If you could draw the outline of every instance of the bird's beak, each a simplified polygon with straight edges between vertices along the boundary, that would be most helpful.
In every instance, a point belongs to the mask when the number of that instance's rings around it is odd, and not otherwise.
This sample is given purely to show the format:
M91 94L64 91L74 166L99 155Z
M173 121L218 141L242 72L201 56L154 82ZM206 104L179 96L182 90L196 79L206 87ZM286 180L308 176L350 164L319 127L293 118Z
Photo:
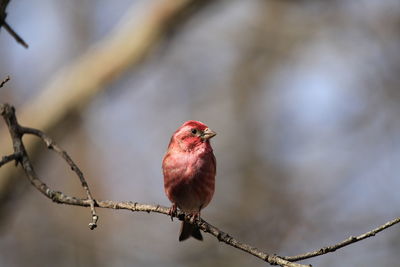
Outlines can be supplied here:
M217 133L208 128L207 127L203 133L202 133L201 137L203 140L207 140L215 136L216 134Z

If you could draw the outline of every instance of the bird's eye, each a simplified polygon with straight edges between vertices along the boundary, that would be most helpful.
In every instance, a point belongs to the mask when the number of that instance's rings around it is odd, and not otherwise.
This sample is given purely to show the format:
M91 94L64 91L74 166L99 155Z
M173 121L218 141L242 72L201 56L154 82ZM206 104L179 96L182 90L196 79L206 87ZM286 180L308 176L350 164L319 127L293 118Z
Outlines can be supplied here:
M197 129L193 129L191 130L192 134L197 134Z

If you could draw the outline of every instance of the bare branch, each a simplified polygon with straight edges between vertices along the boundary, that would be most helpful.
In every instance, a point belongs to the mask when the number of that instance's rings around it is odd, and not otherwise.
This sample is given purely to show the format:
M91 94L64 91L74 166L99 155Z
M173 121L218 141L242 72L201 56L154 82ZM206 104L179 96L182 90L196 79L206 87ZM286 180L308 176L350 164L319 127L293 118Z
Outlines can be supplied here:
M92 221L88 226L92 230L96 228L98 219L94 206L94 200L87 183L81 171L66 152L59 147L51 138L39 130L20 126L17 121L15 114L15 109L6 103L0 107L1 114L5 120L9 129L11 135L15 153L13 154L14 158L18 155L18 159L21 163L32 184L38 188L43 193L51 191L37 176L29 159L21 137L25 134L31 134L40 137L48 148L54 151L64 159L71 168L77 175L81 182L81 184L87 195L87 199L89 202L92 215Z
M0 113L6 122L13 142L14 154L4 156L0 162L0 167L5 164L13 160L20 162L26 174L32 185L38 189L41 193L56 203L86 207L90 207L92 215L92 223L89 224L90 229L94 229L97 225L98 216L96 214L95 207L115 209L124 209L137 212L154 212L164 214L170 217L169 208L158 205L141 204L136 202L120 202L105 200L95 200L92 195L83 174L68 154L57 145L53 140L40 130L20 126L17 121L14 108L6 103L0 106ZM50 149L54 151L66 161L79 178L88 198L86 199L76 198L51 189L39 179L28 156L22 140L23 134L31 134L40 138L46 145ZM273 265L277 265L291 267L302 267L307 266L295 262L329 253L354 243L373 236L382 231L400 222L400 218L397 218L361 235L354 237L352 236L334 245L322 248L315 251L295 256L287 257L282 257L266 253L261 251L257 248L241 242L200 218L195 224L203 231L214 236L220 241L246 252L263 260ZM183 212L178 211L175 217L181 220L190 220Z
M137 212L154 212L170 216L169 208L158 205L141 204L136 202L120 202L105 200L95 200L92 195L82 172L67 153L56 144L53 140L40 130L20 126L15 115L15 109L11 106L3 103L0 107L0 113L3 117L8 127L13 143L14 153L10 155L4 156L0 162L0 167L5 164L13 160L20 163L32 185L40 191L44 195L56 203L86 207L90 207L92 216L92 221L88 226L93 230L97 225L98 217L94 207L117 209L124 209ZM47 148L54 151L64 159L79 178L88 198L86 199L78 198L66 195L61 192L52 190L44 183L40 179L37 175L29 158L22 140L23 134L31 134L37 136L46 144ZM294 262L326 254L354 243L376 235L378 233L396 224L400 223L400 217L392 220L370 231L355 237L352 236L334 245L325 247L315 251L295 256L287 257L276 256L262 251L257 248L241 242L200 218L200 219L194 222L201 230L214 236L220 241L257 257L273 265L277 265L289 267L304 267L309 265L298 264ZM173 216L181 220L190 220L190 216L186 216L183 212L179 211Z
M0 162L0 167L5 164L14 160L16 160L16 165L18 161L18 159L19 159L21 155L19 155L15 153L13 153L13 154L5 156L3 156Z
M9 34L20 44L24 47L27 48L29 48L29 46L15 31L6 21L4 21L2 26L6 29Z
M20 44L26 48L28 48L28 44L20 37L6 21L7 13L6 14L6 9L10 1L11 0L0 0L0 28L3 27L7 30L12 37Z
M10 80L10 76L7 76L2 82L1 80L0 87L1 88Z
M399 217L388 222L370 231L355 237L356 236L351 236L348 238L334 245L324 247L315 251L295 256L287 257L281 257L289 261L298 261L318 256L332 252L349 245L360 241L367 238L374 236L378 233L396 224L400 223L400 217Z
M158 205L152 205L129 202L118 202L112 201L94 200L91 194L87 183L82 173L66 152L59 147L55 142L42 132L36 129L21 127L18 123L15 114L15 109L11 106L3 103L0 107L0 113L3 117L8 127L12 139L14 151L14 155L20 155L18 159L25 173L32 185L44 195L56 203L80 206L90 207L92 212L93 221L89 226L93 225L92 230L96 227L98 216L96 215L94 207L117 209L125 209L133 211L152 212L156 212L170 216L169 212L169 208ZM23 134L32 134L37 136L42 139L49 149L53 150L63 157L80 179L82 186L86 191L88 199L84 199L68 196L61 192L52 190L38 177L30 160L22 140ZM291 262L280 257L263 252L252 246L243 243L235 239L231 236L208 223L201 218L195 222L200 229L214 236L220 241L246 252L263 260L273 265L278 265L288 267L305 267L306 265ZM184 213L179 211L175 216L181 220L190 220L190 216L185 217Z
M82 172L67 153L67 152L60 148L51 138L41 131L36 129L24 127L20 127L20 131L24 134L31 134L36 136L42 139L42 141L46 144L47 148L54 151L63 158L75 173L78 177L84 190L85 190L87 197L90 202L90 207L92 215L92 222L89 224L89 228L92 230L96 228L97 226L98 217L95 210L95 203L87 183Z

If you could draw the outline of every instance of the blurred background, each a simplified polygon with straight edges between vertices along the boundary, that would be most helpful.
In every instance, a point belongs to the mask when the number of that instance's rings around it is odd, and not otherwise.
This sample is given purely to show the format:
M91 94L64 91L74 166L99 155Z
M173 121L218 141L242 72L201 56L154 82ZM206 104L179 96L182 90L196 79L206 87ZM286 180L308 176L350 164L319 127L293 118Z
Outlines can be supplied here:
M22 124L48 131L80 166L96 198L170 205L164 193L161 162L172 132L185 121L191 119L200 120L219 134L212 141L218 164L216 190L213 201L202 213L203 218L239 240L271 253L287 256L308 252L370 230L399 215L400 129L400 2L395 0L325 1L303 0L204 1L202 5L195 5L183 16L171 16L156 37L147 42L140 58L112 70L113 57L124 57L125 48L116 47L107 61L99 57L90 60L94 67L78 68L82 58L102 47L122 28L130 30L123 38L140 38L150 18L161 24L157 17L175 1L137 0L108 1L104 0L37 1L10 1L7 21L31 46L27 50L15 42L3 28L0 33L0 79L10 74L11 80L0 92L0 101L15 105ZM204 243L195 240L178 243L179 223L163 215L99 209L99 228L89 231L90 213L88 209L54 204L32 187L20 172L12 177L5 167L0 169L1 190L0 201L0 266L256 266L268 265L254 257L220 243L213 236L205 235ZM315 266L397 266L399 258L400 228L395 226L374 237L329 254L304 261ZM38 173L51 188L84 198L78 180L63 161L41 147L30 150ZM60 103L79 88L83 92L89 87L98 91L89 96L80 95L66 107ZM101 81L89 86L94 77L90 72L107 67L112 69ZM4 123L0 122L1 141L9 142ZM2 156L12 151L10 142L0 147ZM63 113L44 127L41 123L50 116ZM76 73L88 80L83 82Z

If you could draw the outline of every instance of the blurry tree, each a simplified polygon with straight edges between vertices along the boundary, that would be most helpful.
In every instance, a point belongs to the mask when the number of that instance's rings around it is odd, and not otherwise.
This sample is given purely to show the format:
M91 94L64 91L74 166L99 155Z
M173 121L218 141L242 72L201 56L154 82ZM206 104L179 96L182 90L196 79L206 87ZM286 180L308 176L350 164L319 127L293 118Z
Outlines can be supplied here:
M217 190L213 201L203 214L204 218L238 238L265 250L287 255L308 251L369 230L399 214L400 198L394 189L400 185L397 177L400 154L398 92L400 2L395 0L373 1L291 1L287 0L215 1L122 1L91 0L54 3L43 0L30 3L11 1L7 19L29 43L30 49L23 50L0 31L0 73L11 74L12 82L0 90L0 102L10 101L17 106L22 124L41 129L55 136L78 162L99 198L122 199L167 204L162 188L160 162L171 132L184 120L197 119L205 122L219 133L213 142L218 163ZM124 266L134 264L140 266L218 266L222 264L265 266L263 262L213 241L176 243L177 225L149 216L100 211L100 228L91 233L83 225L89 214L83 209L53 205L31 190L23 190L26 181L2 167L0 171L0 196L14 196L9 209L2 212L0 248L11 253L0 256L0 266L44 266L56 263L60 266ZM399 229L395 227L370 240L309 261L315 266L397 266ZM65 174L66 168L62 162L30 147L29 152L35 155L38 171L53 186L71 193L80 192L78 183ZM0 123L0 154L11 153L11 143ZM84 96L73 93L88 88L94 89ZM145 34L148 27L155 30Z

